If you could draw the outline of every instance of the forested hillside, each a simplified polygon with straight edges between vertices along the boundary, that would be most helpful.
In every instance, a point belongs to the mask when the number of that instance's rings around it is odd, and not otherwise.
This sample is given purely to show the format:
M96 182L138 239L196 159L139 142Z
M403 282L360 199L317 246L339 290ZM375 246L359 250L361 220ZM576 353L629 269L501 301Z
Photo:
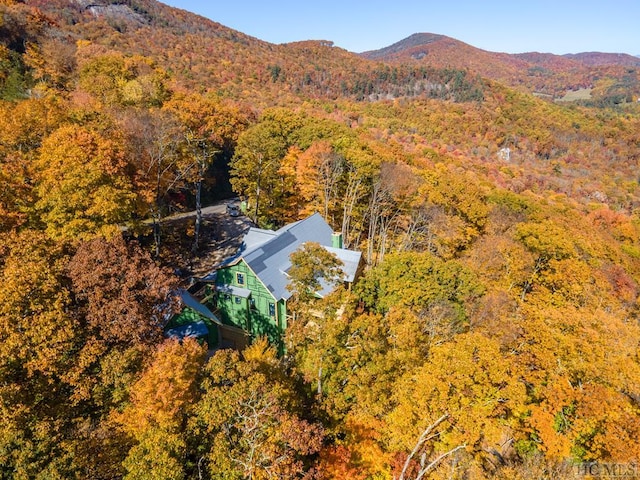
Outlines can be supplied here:
M629 468L640 456L640 216L640 114L633 66L624 66L629 81L606 80L623 95L615 102L553 103L472 69L435 63L369 60L320 40L275 46L155 1L0 0L0 478L255 479L584 478L577 465L590 461ZM286 332L284 357L261 338L243 352L223 350L209 356L205 345L164 339L163 327L180 307L171 294L187 283L176 275L176 256L205 256L195 223L180 232L188 252L177 252L161 219L170 212L233 194L246 201L259 227L276 228L319 211L350 249L362 251L366 266L357 284L311 304L301 291L294 297L295 317Z
M446 36L426 33L418 33L385 48L376 51L364 52L362 57L390 62L394 64L427 65L442 68L459 68L506 84L519 90L555 98L562 98L569 92L584 89L591 90L588 98L592 104L616 104L636 98L640 95L640 85L635 71L640 64L640 59L630 55L593 52L561 55L533 52L518 54L511 54L485 51Z

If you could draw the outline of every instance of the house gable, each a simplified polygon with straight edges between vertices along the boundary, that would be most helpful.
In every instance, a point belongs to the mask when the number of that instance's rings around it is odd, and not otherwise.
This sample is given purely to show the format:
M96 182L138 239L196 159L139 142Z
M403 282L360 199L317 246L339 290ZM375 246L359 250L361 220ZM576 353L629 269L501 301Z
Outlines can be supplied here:
M331 246L333 231L320 214L316 213L304 220L290 224L276 231L274 236L265 242L251 249L247 249L241 253L243 258L277 300L288 300L292 293L286 288L289 281L286 273L291 266L290 255L306 242L315 242L325 246Z
M252 228L246 236L238 253L223 263L214 274L206 277L215 283L216 300L215 305L222 320L225 324L244 329L253 338L266 335L273 344L281 346L283 333L287 327L287 300L292 296L287 287L289 280L287 273L291 266L290 255L306 242L314 242L320 244L343 261L346 282L353 282L360 265L362 253L334 247L334 235L332 230L320 214L315 214L304 220L287 225L276 231L272 231ZM334 289L335 285L325 284L317 295L323 296Z
M217 298L216 304L223 322L245 330L254 338L261 336L267 336L273 343L278 343L286 325L286 321L279 314L278 303L275 298L249 266L245 260L241 260L218 270L216 281Z

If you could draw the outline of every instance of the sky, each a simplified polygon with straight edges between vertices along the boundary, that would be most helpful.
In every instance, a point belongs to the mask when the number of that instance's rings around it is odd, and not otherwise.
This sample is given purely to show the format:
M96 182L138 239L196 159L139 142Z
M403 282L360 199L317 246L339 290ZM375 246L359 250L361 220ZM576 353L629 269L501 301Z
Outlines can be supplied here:
M196 13L246 34L275 44L304 40L331 40L337 46L353 52L359 52L386 47L415 33L426 32L446 35L485 50L508 53L537 52L561 54L594 51L640 55L640 0L383 0L210 0L161 0L166 4Z

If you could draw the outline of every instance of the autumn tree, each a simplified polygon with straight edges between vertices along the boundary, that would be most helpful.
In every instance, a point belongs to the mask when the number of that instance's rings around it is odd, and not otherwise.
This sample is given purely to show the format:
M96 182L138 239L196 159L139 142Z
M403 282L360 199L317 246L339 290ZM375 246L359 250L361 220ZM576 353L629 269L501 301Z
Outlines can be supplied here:
M350 138L340 142L338 150L346 161L339 191L341 199L341 211L340 230L343 236L343 241L345 248L358 245L360 237L366 230L366 209L374 178L380 167L381 159L373 151L367 143L355 138Z
M71 81L75 76L77 66L75 57L76 53L76 45L68 39L60 39L52 35L40 39L39 43L33 43L29 44L24 58L25 62L32 70L32 77L39 83L38 87L41 91L45 87L51 88L57 90L69 90Z
M70 246L56 243L42 233L27 231L19 234L7 234L0 253L0 270L3 281L0 290L0 337L2 341L0 416L1 469L4 475L32 478L113 478L121 473L119 467L129 442L106 420L111 409L122 405L130 385L136 378L149 350L161 337L161 326L168 309L167 297L172 281L138 248L126 245L122 240L109 242L99 238L81 245L73 257Z
M125 398L128 386L135 378L151 349L161 341L163 328L172 311L171 293L175 287L175 280L152 261L148 253L135 244L128 244L118 237L109 241L99 238L81 244L68 265L68 272L75 301L74 313L82 328L78 333L82 342L76 350L74 364L66 373L66 379L74 388L72 399L77 402L88 402L100 405L104 408L119 404Z
M281 195L280 200L271 212L281 223L290 223L296 221L300 218L301 208L304 203L299 193L300 187L297 181L297 177L298 159L301 153L300 149L294 145L289 148L286 154L281 161L277 174L279 176Z
M167 316L172 310L170 295L175 286L176 280L163 269L157 266L145 251L134 242L127 243L120 235L110 240L98 238L80 244L69 264L69 272L75 295L89 326L100 332L99 336L109 343L138 344L152 345L158 342Z
M0 103L2 114L0 118L0 147L3 155L13 152L25 155L29 160L33 160L32 154L35 154L42 144L44 139L56 130L67 118L70 107L68 103L58 96L48 95L41 98L30 98L17 103L11 102Z
M437 437L432 446L434 457L465 444L466 452L473 452L483 468L490 468L494 462L500 463L511 442L525 438L517 434L527 413L526 402L526 388L519 375L522 368L515 359L501 354L497 343L483 336L471 333L460 335L451 342L433 346L425 363L414 372L409 372L396 386L395 394L397 405L386 418L391 449L399 449L410 452L425 426L437 422L444 410L449 416L448 425ZM465 462L466 468L472 468L472 462Z
M141 56L125 56L120 53L108 52L85 61L80 65L79 74L79 84L83 89L91 94L106 106L124 106L128 105L152 107L159 107L169 96L169 92L165 84L167 74L157 67L152 60ZM91 47L86 46L78 51L79 56Z
M366 256L368 265L383 261L387 249L393 250L394 242L395 238L389 238L394 230L399 230L403 228L412 211L419 184L419 179L408 165L401 163L382 163L379 175L374 182L369 202L368 221L367 247Z
M181 155L181 143L183 139L184 132L174 113L168 110L151 110L145 111L131 111L120 120L125 131L134 156L132 163L136 170L136 182L138 189L145 200L152 222L156 257L160 255L161 237L161 219L166 210L169 193L185 185L197 169L193 159Z
M415 478L415 480L419 480L423 478L438 467L442 460L462 449L467 448L464 444L453 448L447 452L437 455L434 459L430 459L427 464L426 455L429 448L428 442L438 437L439 433L435 433L441 424L447 420L449 416L446 413L426 427L419 437L414 447L409 454L400 473L399 480L403 480L411 478ZM409 476L410 467L414 466L417 462L417 454L421 454L419 466L415 466L415 476Z
M291 266L288 271L289 281L287 289L293 293L298 303L306 304L318 295L320 291L328 285L336 285L344 276L342 269L343 263L336 255L317 243L308 241L290 255Z
M545 220L538 222L528 222L519 224L514 235L534 255L535 265L530 277L522 285L521 297L524 301L526 295L532 291L537 286L549 288L553 293L557 288L553 284L554 271L567 265L567 261L577 256L578 252L574 241L561 226L550 220Z
M344 160L333 148L330 143L325 140L313 144L297 158L296 172L297 182L300 189L300 194L305 203L301 214L307 215L319 210L326 220L330 221L337 208L336 204L339 200L339 194L338 185L344 169Z
M13 230L25 223L28 217L28 212L27 205L31 203L32 197L32 189L27 180L29 174L24 157L18 154L8 154L0 163L0 232L5 232Z
M459 326L468 316L466 305L483 293L483 288L478 282L475 274L455 260L443 261L428 253L402 253L389 255L383 263L370 271L358 285L358 293L361 297L365 306L373 311L385 312L394 306L405 306L413 309L416 313L443 310L450 321Z
M523 310L524 318L518 322L521 333L508 346L524 341L523 348L516 350L527 368L525 380L536 388L537 393L532 406L530 423L541 443L531 442L550 458L575 458L580 460L613 459L620 461L633 456L639 446L632 439L638 422L630 421L623 412L636 412L629 403L637 394L637 380L640 376L640 365L632 357L633 345L624 339L636 336L637 325L625 324L620 313L614 314L598 308L582 308L571 305L547 307L537 302L530 304L528 300ZM608 360L604 363L599 360L605 356Z
M158 346L151 364L143 373L140 379L130 389L130 404L120 413L114 414L114 420L136 440L123 463L128 472L124 478L138 479L149 478L183 479L188 468L186 434L187 422L198 399L198 386L206 352L204 348L191 338L181 342L170 340Z
M305 418L302 400L292 378L287 376L274 348L269 346L266 340L260 339L241 353L227 350L219 351L209 362L205 370L204 391L198 409L199 436L207 447L206 451L207 469L212 477L227 477L258 480L279 476L290 478L301 475L308 470L310 458L320 449L324 431L318 424Z
M36 190L37 196L36 209L40 211L42 220L51 236L58 238L84 238L99 234L108 234L117 231L118 225L131 218L136 206L136 194L127 171L128 164L123 145L118 139L108 138L92 128L68 125L59 128L44 140L36 166L37 185Z
M34 85L28 67L25 63L23 54L28 47L37 43L40 38L50 27L50 19L37 9L19 2L7 1L0 4L0 98L4 100L16 100L28 97L28 89Z
M184 153L192 159L196 166L190 176L191 182L195 184L195 202L196 210L195 231L193 247L194 252L198 250L199 236L202 220L202 185L206 178L207 171L212 163L217 158L219 162L224 154L229 155L239 135L246 126L247 121L243 114L237 108L209 98L192 94L185 97L177 96L165 105L165 109L173 112L183 127Z
M34 186L34 165L43 139L59 126L64 119L65 104L61 99L49 96L44 98L24 100L18 103L0 103L0 231L8 231L23 225L37 223L38 216L34 211L35 195Z
M239 138L235 154L230 164L231 170L231 182L234 190L249 199L254 223L260 223L260 218L277 207L279 202L289 193L283 190L281 167L281 162L291 146L295 144L294 134L302 125L300 117L290 112L283 110L276 110L265 113L257 124L247 129Z
M78 347L78 322L72 314L72 296L64 274L67 255L65 247L57 245L40 233L31 231L21 234L14 234L4 238L2 260L0 266L0 386L0 470L3 476L34 478L38 476L65 477L73 476L76 468L73 461L72 445L68 441L76 413L67 400L73 392L65 378L73 362L73 353Z
M137 379L149 356L162 337L162 327L171 310L170 293L174 286L174 280L154 264L148 253L134 244L126 244L120 237L107 241L99 237L80 244L77 250L63 270L71 304L68 313L75 323L73 348L68 351L65 357L68 363L60 377L60 385L65 390L64 398L51 399L59 406L68 409L68 419L83 418L85 422L66 431L68 449L72 449L71 456L80 476L96 478L111 478L122 474L121 462L132 441L108 419L112 409L120 409L126 400L132 383ZM93 449L94 455L86 456Z
M423 173L424 181L421 185L418 194L428 201L423 205L431 210L429 229L432 236L431 249L444 258L451 258L466 248L483 232L489 210L483 200L484 194L481 188L474 180L471 175L465 176L446 168L443 164L439 164L433 169L426 169Z

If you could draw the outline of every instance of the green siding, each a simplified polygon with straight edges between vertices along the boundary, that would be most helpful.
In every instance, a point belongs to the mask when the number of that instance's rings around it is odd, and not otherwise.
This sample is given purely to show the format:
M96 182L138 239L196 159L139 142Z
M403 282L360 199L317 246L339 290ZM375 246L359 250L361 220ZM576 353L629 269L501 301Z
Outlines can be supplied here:
M241 328L245 330L249 330L249 321L247 313L248 309L248 303L246 298L238 297L231 295L220 294L218 297L217 304L222 322L231 325Z
M255 275L242 259L237 264L218 270L216 281L218 285L229 285L250 290L251 294L249 299L219 293L217 303L222 321L248 331L253 339L261 336L267 336L273 344L280 345L286 322L279 324L278 318L284 319L282 302L277 302L269 291ZM243 284L238 283L238 274L242 274ZM269 308L271 303L274 309Z
M279 317L280 323L280 328L284 331L286 330L287 326L287 318L286 301L284 300L280 300L277 305L278 319Z

